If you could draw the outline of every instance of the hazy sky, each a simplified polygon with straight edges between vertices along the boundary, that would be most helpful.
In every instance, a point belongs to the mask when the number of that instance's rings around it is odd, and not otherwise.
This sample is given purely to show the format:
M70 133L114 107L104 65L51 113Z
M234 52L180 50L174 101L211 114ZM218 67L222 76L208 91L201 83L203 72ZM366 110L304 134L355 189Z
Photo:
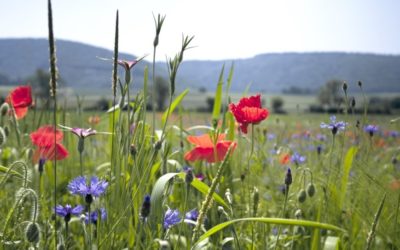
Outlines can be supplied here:
M392 54L400 54L400 1L396 0L261 0L185 0L53 0L54 30L56 38L78 41L111 49L113 48L115 13L119 8L120 16L120 51L140 55L152 53L152 44L155 31L152 13L167 15L161 34L157 60L165 60L165 55L172 56L180 49L182 34L196 36L192 44L197 47L187 52L185 59L227 59L251 57L259 53L280 52L330 51L365 52ZM47 37L47 0L0 0L0 38L15 37Z

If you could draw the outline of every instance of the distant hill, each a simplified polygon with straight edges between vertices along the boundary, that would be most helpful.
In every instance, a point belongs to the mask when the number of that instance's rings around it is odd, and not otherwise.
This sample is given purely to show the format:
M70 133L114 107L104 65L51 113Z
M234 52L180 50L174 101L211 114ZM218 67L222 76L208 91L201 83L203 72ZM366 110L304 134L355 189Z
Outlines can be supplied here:
M232 91L241 92L251 83L251 91L278 93L293 86L303 89L308 89L314 92L327 81L331 79L338 79L348 81L351 90L358 91L356 84L359 79L363 82L366 92L400 92L400 55L385 55L346 53L336 53L278 53L258 55L252 58L220 61L184 61L178 73L178 88L182 89L187 88L198 89L203 87L210 91L214 89L218 80L219 74L224 62L227 76L231 62L234 62L235 68L232 86ZM90 91L94 93L104 93L110 90L112 62L100 60L96 57L112 58L113 52L109 50L71 41L56 40L59 73L67 86L84 91ZM39 68L48 70L48 43L46 39L0 39L0 79L21 80L33 74ZM136 86L142 85L144 66L150 65L149 61L144 61L135 66L134 75ZM159 62L157 65L159 74L166 76L166 64ZM127 59L135 59L134 55L120 54L120 58Z

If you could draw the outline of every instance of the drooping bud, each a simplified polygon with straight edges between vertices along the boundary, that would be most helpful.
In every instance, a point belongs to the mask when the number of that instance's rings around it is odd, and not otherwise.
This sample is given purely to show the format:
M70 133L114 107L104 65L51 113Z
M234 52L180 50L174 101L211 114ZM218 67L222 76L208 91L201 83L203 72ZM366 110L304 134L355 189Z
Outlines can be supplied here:
M39 243L40 239L40 229L39 225L35 222L29 222L25 230L25 237L28 242L35 244Z
M303 189L302 188L299 192L297 197L298 201L298 202L302 203L306 200L307 194L306 196L306 191Z
M307 187L307 193L309 197L313 197L315 193L316 190L314 185L313 183L309 183Z
M6 103L3 103L0 107L0 113L2 117L6 116L8 113L10 108L8 103L4 102Z

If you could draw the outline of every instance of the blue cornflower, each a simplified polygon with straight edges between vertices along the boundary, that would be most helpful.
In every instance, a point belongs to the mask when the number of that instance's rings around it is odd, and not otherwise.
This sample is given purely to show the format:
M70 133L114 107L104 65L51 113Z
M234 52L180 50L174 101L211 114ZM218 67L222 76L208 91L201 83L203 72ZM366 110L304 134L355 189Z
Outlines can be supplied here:
M151 200L150 195L146 195L144 198L144 200L142 204L140 215L142 219L143 219L147 218L150 213L151 204Z
M93 197L98 197L105 192L106 189L108 185L108 182L103 180L99 180L96 176L91 177L90 182L91 183L87 183L86 177L82 176L78 176L69 183L68 188L71 194L76 194L84 196L87 203L89 204L93 201Z
M100 216L101 220L105 220L107 217L107 213L104 207L94 211L90 213L90 217L88 213L85 213L85 223L88 224L89 222L89 216L90 218L90 222L94 223L92 224L97 224L98 219L100 213Z
M400 133L397 131L391 131L389 132L389 136L390 136L394 138L396 138L400 136Z
M379 127L375 125L368 125L364 127L364 131L368 133L370 133L368 134L372 137L374 134L375 133L379 131Z
M84 207L80 205L76 206L77 207L72 208L72 206L68 204L66 204L64 208L62 205L58 205L55 207L55 211L56 215L63 217L66 222L69 222L71 218L72 215L78 216L79 215L84 211Z
M185 214L185 219L193 221L197 221L197 220L199 213L197 209L196 208L189 211Z
M292 163L295 163L297 165L304 163L306 161L306 157L299 154L300 153L295 152L291 157L291 159L290 159Z
M180 223L181 220L180 215L178 210L173 210L169 208L168 209L165 214L164 219L164 224L163 222L164 228L164 229L168 229L177 224Z
M335 117L334 115L330 117L331 122L328 124L322 122L320 126L322 128L327 128L331 130L333 135L335 135L338 131L343 130L344 130L347 124L348 123L346 123L342 121L336 122L336 115Z

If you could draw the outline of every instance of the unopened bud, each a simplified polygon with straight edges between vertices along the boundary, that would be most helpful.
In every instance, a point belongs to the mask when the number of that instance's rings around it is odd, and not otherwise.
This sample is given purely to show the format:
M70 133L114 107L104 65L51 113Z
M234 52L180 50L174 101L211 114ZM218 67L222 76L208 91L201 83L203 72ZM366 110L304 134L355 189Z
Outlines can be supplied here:
M25 237L28 242L36 244L39 243L40 239L40 228L38 224L36 223L29 222L26 228L25 233Z
M244 173L243 172L240 176L241 181L243 182L245 180L246 174Z
M354 108L356 104L355 98L353 97L351 101L351 106Z
M6 103L3 103L0 107L0 113L2 117L7 115L9 111L10 108L8 103L4 102Z
M358 81L358 86L361 87L362 87L362 82L360 81Z
M315 193L316 190L314 185L313 183L309 183L307 187L307 193L309 197L313 197Z
M291 170L292 169L288 168L285 178L285 182L286 186L288 186L292 184L292 177Z
M346 91L347 93L348 86L346 82L344 82L342 87L345 93Z
M186 172L185 181L188 185L189 184L193 181L194 178L193 171L190 169L189 168Z
M161 149L162 145L162 141L160 140L158 141L154 144L154 147L157 152L158 151Z
M6 136L8 137L10 133L10 130L8 126L4 126L4 129L3 127Z
M130 152L131 156L135 157L137 153L137 150L135 145L133 144L131 144L130 147Z
M302 188L299 192L297 197L298 201L298 202L302 203L306 200L307 194L306 196L306 191L303 189Z

